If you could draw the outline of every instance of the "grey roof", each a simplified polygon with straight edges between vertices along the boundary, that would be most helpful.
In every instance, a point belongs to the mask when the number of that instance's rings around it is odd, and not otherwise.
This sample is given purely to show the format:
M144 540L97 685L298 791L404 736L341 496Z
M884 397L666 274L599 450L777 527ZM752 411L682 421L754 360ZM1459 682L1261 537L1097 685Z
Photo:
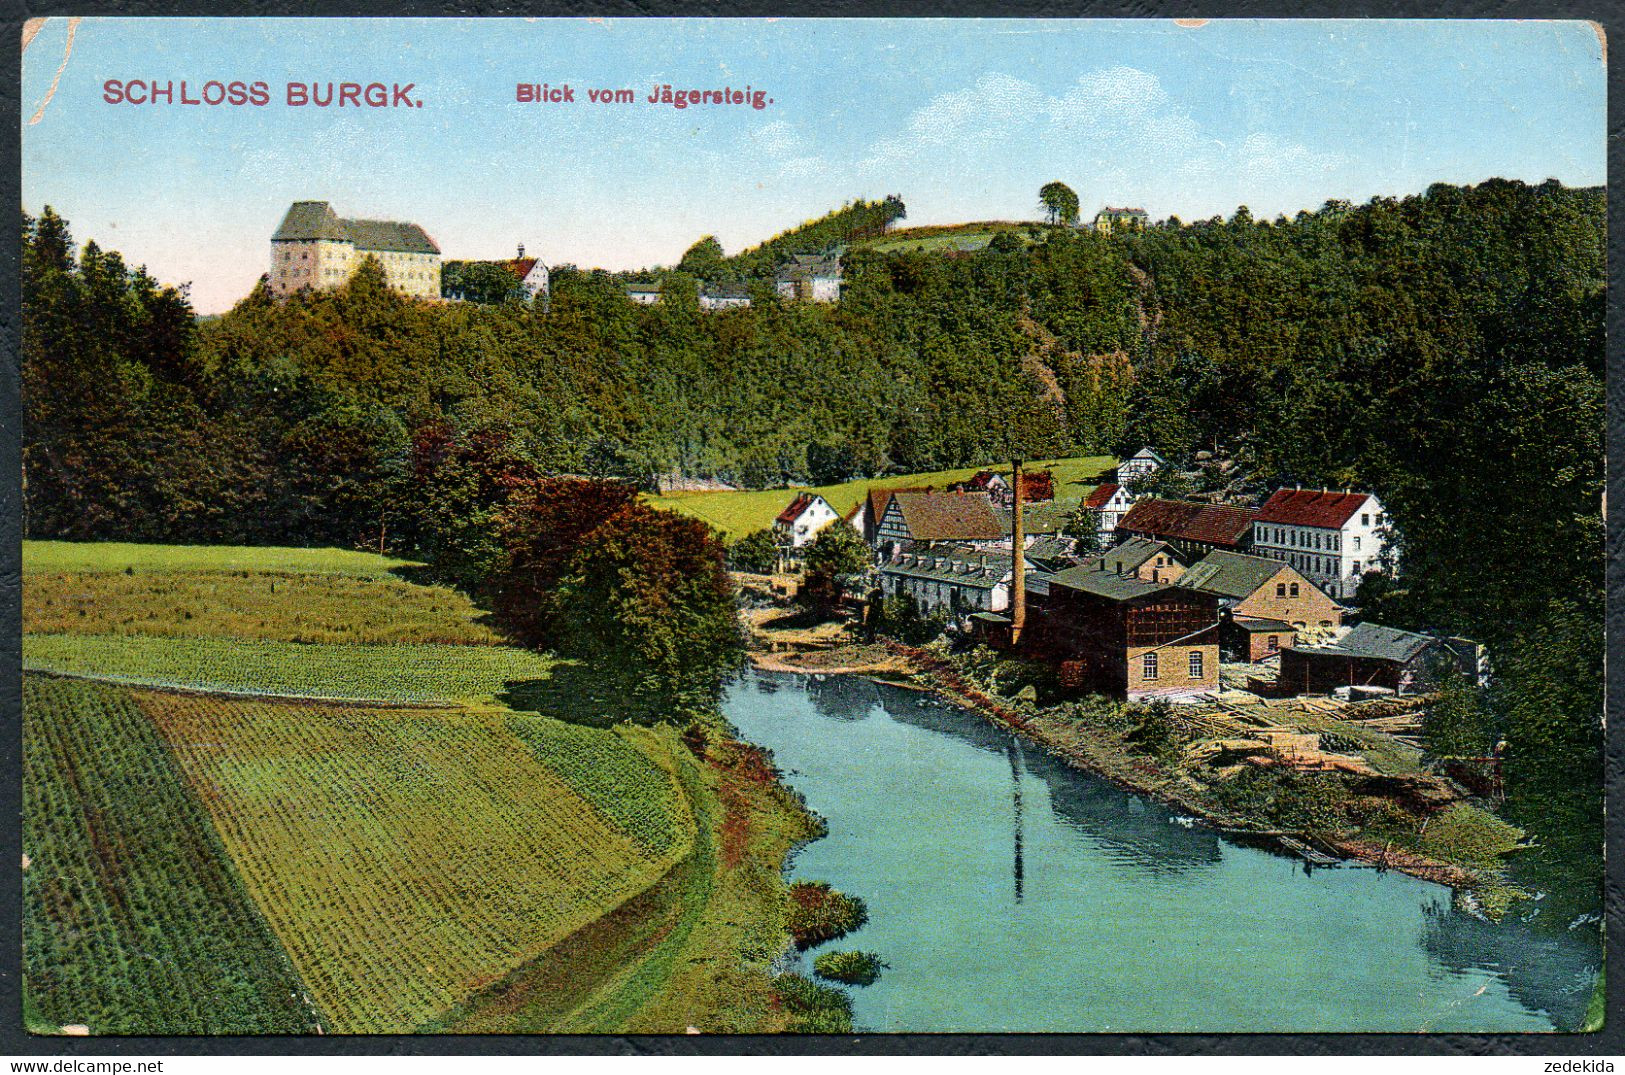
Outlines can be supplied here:
M796 254L776 272L776 279L782 281L815 277L841 277L841 263L838 257L819 254Z
M904 553L895 561L881 568L882 574L947 582L976 589L992 589L1013 572L1012 556L954 548L924 548L919 551Z
M300 201L292 204L272 237L272 241L348 240L349 236L345 230L344 225L327 201Z
M1133 538L1084 561L1084 565L1093 569L1130 574L1135 572L1154 555L1164 552L1176 560L1181 559L1167 543L1156 539Z
M1349 632L1331 644L1317 647L1301 647L1300 652L1312 655L1347 656L1387 660L1405 663L1413 659L1437 641L1428 636L1370 623L1361 623L1352 628Z
M1083 498L1075 497L1023 503L1023 532L1030 535L1054 534L1059 533L1070 519L1083 506ZM1001 505L993 505L994 513L1004 531L1010 533L1013 522L1013 507Z
M1057 572L1050 579L1051 588L1060 587L1088 593L1115 601L1131 600L1170 588L1168 584L1150 583L1137 578L1086 566L1080 566Z
M1281 561L1216 549L1187 570L1178 580L1177 585L1227 598L1244 599L1250 596L1288 566Z
M440 253L440 249L418 224L390 221L346 219L341 222L358 250L369 250L416 253Z
M1236 627L1246 631L1259 633L1268 632L1294 633L1297 629L1285 622L1273 619L1253 617L1237 616L1232 621Z
M1045 535L1039 537L1027 546L1026 554L1029 561L1040 563L1054 563L1058 565L1075 561L1074 551L1075 539Z
M327 201L300 201L292 204L272 238L272 242L324 240L352 242L360 250L440 254L440 249L419 225L402 222L339 218Z

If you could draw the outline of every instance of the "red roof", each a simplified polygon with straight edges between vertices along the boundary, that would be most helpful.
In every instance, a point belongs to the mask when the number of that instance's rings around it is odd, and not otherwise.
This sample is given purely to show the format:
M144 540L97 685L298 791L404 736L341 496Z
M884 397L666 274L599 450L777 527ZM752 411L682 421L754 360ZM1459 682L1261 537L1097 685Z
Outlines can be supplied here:
M1208 545L1236 547L1242 543L1258 513L1256 509L1227 505L1168 500L1152 498L1136 502L1119 522L1119 529L1165 539L1179 539Z
M1259 510L1258 521L1275 524L1340 529L1370 498L1368 494L1319 490L1281 489L1274 492Z
M1112 498L1116 494L1120 487L1117 483L1105 483L1096 487L1084 501L1083 507L1089 509L1102 509Z
M791 525L813 502L813 496L804 492L797 495L783 511L776 517L776 522Z
M527 277L537 262L538 258L515 258L502 263L506 268L522 281Z
M870 510L870 518L875 526L883 516L893 494L897 492L915 492L926 491L926 487L911 486L905 487L871 487L868 491L867 497Z

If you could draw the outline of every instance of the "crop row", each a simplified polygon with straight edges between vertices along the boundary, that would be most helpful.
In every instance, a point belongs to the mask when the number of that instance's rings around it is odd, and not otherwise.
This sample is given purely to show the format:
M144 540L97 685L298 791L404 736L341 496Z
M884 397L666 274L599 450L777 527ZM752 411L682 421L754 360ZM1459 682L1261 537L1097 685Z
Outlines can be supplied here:
M682 803L671 774L654 763L630 741L630 736L654 733L629 731L624 735L608 729L585 727L529 714L516 714L508 719L508 727L525 742L544 765L564 778L577 793L650 855L666 855L680 840L691 839L692 821Z
M296 706L143 691L140 702L168 738L256 899L313 995L341 1032L403 1032L448 1009L653 882L671 860L650 855L615 827L508 729L504 713L455 710L371 710L357 706Z
M164 741L123 689L114 686L24 677L24 961L27 994L37 1017L55 1025L86 1024L94 1034L300 1033L315 1029L317 1019L283 950L247 895L206 813L187 789Z
M500 695L514 684L545 677L553 664L552 658L528 651L498 646L424 645L303 645L298 643L207 638L169 638L134 635L24 635L23 662L26 669L86 676L137 685L341 699L418 702L484 698Z

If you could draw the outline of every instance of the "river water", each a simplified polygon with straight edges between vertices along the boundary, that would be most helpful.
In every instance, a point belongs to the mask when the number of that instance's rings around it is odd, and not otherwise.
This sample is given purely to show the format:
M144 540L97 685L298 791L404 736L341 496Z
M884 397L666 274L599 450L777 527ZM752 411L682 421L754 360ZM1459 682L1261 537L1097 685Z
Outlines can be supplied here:
M1600 956L1595 930L1538 929L1523 920L1491 925L1453 909L1449 890L1396 873L1349 867L1307 871L1299 860L1240 844L1186 823L1162 806L1074 770L974 715L921 693L842 676L814 678L754 671L731 686L723 708L744 739L771 749L786 779L828 823L830 833L796 853L789 876L824 880L867 901L870 924L830 946L877 951L890 965L876 985L852 989L857 1028L869 1031L1079 1032L1288 1031L1510 1032L1572 1027L1582 1021Z

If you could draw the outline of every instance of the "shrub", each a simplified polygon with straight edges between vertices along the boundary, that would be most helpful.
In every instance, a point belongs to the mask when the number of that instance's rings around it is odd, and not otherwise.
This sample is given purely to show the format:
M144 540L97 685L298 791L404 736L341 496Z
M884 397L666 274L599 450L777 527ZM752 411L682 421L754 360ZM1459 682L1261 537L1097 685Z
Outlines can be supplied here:
M1138 751L1165 763L1172 763L1181 757L1185 743L1184 736L1173 718L1171 706L1166 700L1156 699L1149 704L1136 710L1132 716L1137 722L1126 738Z
M1425 854L1448 861L1488 869L1503 866L1503 856L1519 847L1524 834L1522 830L1483 810L1465 803L1456 803L1429 819L1421 834L1421 849Z
M733 543L728 549L728 563L736 570L761 574L772 573L776 562L777 551L772 530L762 528Z
M814 960L814 972L819 977L848 984L865 986L873 984L879 978L881 970L888 966L876 953L853 951L834 951L821 954Z
M1273 769L1247 767L1230 780L1214 786L1211 793L1215 802L1226 812L1275 828L1306 833L1334 835L1347 828L1352 796L1344 780L1334 773L1299 774Z
M861 927L868 919L866 904L861 898L850 896L833 889L827 882L800 881L789 886L790 908L787 926L798 947L804 949L845 935Z
M791 1018L786 1030L793 1033L815 1033L838 1034L851 1033L852 1000L842 991L810 980L798 974L788 973L776 976L772 981L778 1001Z

